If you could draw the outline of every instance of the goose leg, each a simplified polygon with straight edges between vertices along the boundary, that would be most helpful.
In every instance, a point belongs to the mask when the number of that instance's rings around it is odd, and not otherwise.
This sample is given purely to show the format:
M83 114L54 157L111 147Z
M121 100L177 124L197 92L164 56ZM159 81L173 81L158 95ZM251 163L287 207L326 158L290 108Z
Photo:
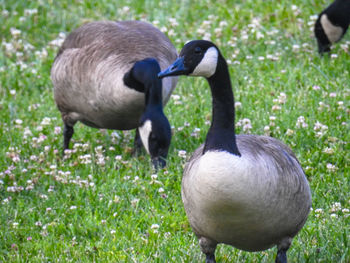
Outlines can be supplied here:
M199 244L202 252L206 255L206 263L216 263L215 256L215 251L217 244L218 243L210 239L203 237L202 236L199 240Z
M287 263L287 253L286 255L287 250L283 249L279 250L278 250L276 258L275 263Z
M67 125L69 124L64 123L64 127L63 134L64 138L63 145L63 153L64 151L64 150L69 149L69 143L73 135L74 131L73 126Z
M289 248L291 244L292 240L292 238L288 238L290 237L283 239L278 246L278 250L276 258L275 263L287 263L287 251Z
M206 263L216 263L215 257L214 253L212 254L206 254Z
M134 148L132 152L133 157L134 156L137 156L141 154L143 144L142 143L141 138L139 132L139 131L137 128L136 131L134 141Z

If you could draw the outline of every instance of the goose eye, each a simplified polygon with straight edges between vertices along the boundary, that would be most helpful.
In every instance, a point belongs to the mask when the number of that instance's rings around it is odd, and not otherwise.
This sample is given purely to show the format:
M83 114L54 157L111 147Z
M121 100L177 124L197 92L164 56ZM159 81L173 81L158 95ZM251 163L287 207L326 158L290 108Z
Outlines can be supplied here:
M196 47L194 51L195 51L196 54L200 54L202 51L200 47Z

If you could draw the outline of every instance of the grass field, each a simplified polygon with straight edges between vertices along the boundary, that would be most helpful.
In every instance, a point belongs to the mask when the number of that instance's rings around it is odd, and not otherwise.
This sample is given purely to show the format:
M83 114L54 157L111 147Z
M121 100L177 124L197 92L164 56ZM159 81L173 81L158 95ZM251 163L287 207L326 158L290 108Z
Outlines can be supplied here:
M133 158L131 154L134 132L98 130L80 124L76 125L70 154L62 159L62 121L53 99L50 69L59 45L68 32L88 21L105 20L143 19L151 22L168 35L179 51L189 39L210 39L217 44L228 61L236 102L237 133L268 134L281 140L290 146L299 158L310 183L313 199L313 209L304 228L295 239L288 253L289 262L350 262L350 217L349 124L350 72L350 33L334 47L330 56L319 57L312 30L316 15L329 3L324 0L265 1L261 0L233 1L187 1L90 0L30 1L0 0L0 262L205 262L185 215L180 193L183 166L193 150L203 142L211 120L211 98L207 82L201 78L182 78L165 110L174 131L166 169L153 172L148 155ZM275 248L263 252L247 253L221 244L216 253L218 262L273 262L276 252Z

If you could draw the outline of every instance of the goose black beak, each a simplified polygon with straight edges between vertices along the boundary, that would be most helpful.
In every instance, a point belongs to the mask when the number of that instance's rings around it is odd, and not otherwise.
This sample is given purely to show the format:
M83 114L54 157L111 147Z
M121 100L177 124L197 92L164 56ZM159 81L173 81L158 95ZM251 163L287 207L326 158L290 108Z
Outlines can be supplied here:
M184 66L184 59L183 57L179 57L175 62L166 69L158 74L158 78L163 78L169 76L187 75L189 74L189 70Z

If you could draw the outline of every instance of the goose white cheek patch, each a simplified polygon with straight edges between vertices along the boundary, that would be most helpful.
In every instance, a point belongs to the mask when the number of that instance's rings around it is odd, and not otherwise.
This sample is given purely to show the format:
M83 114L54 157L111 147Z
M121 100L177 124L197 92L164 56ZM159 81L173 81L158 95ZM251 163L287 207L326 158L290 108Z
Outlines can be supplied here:
M217 65L218 59L218 50L214 47L210 47L206 52L204 56L200 62L194 70L190 75L193 76L202 76L208 78L212 76L215 73Z
M152 130L152 124L150 120L146 120L143 125L138 128L139 130L140 137L143 144L145 148L149 155L149 153L149 136Z
M331 21L328 18L326 14L323 14L320 20L320 22L328 39L331 43L337 42L340 38L342 36L343 30L341 27L333 25Z

